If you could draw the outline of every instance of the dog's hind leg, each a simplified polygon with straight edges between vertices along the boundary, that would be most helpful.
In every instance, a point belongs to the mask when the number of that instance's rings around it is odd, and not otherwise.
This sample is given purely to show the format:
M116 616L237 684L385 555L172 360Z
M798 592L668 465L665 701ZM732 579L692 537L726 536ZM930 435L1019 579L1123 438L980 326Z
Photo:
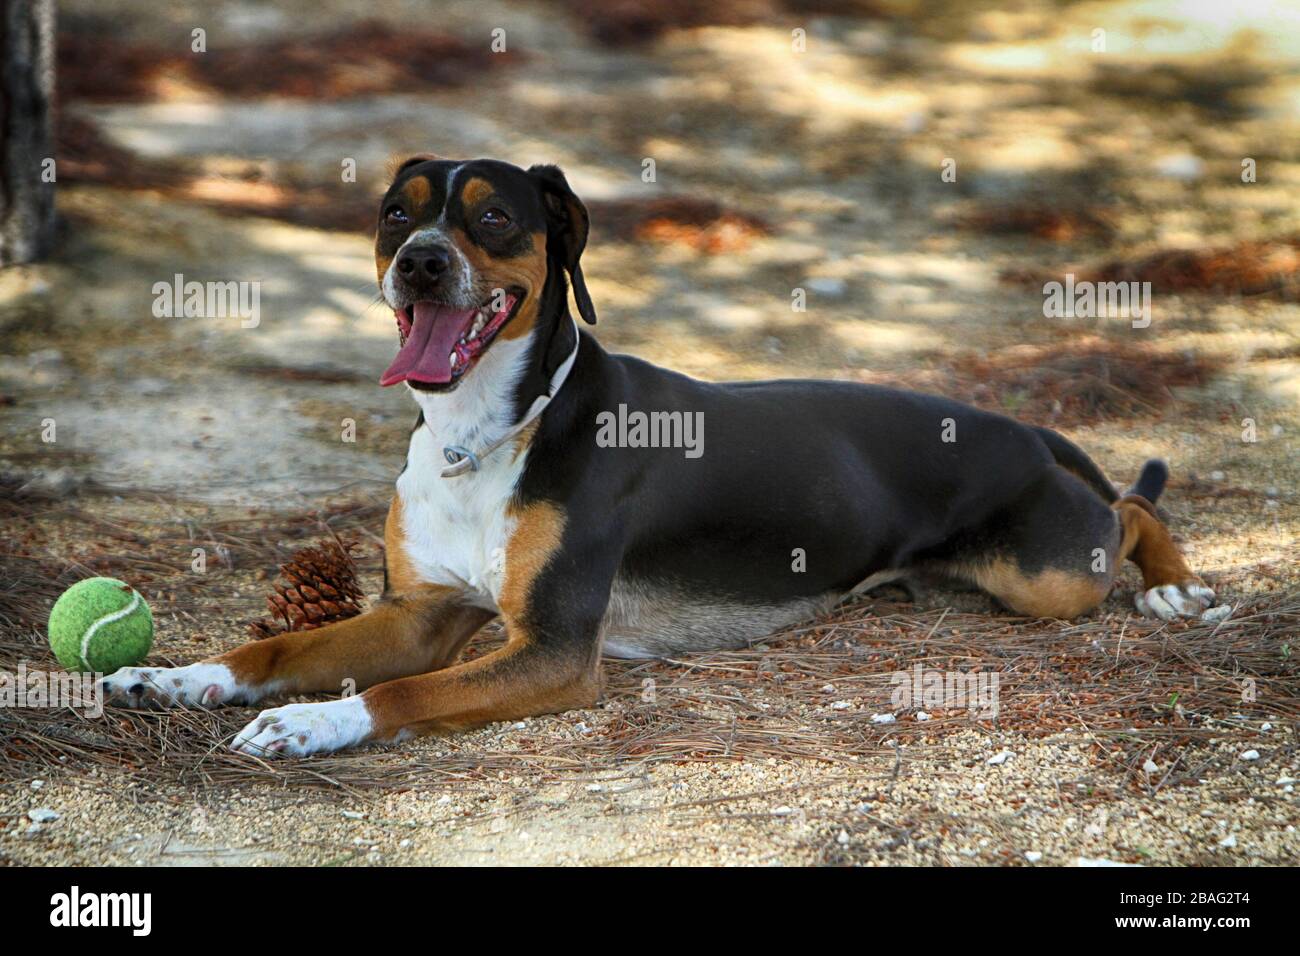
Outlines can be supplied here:
M954 559L941 562L941 567L978 585L1012 610L1029 616L1069 619L1091 610L1103 601L1113 585L1121 540L1115 514L1084 480L1060 466L1052 466L1009 506L990 516L983 524L964 535Z
M983 588L1013 610L1029 615L1069 619L1092 609L1105 598L1123 561L1129 558L1139 565L1145 583L1135 602L1140 612L1167 619L1199 616L1212 602L1215 594L1191 571L1165 526L1160 522L1151 499L1158 498L1167 473L1162 463L1149 462L1131 493L1110 504L1097 495L1091 482L1060 466L1051 469L1009 508L996 515L971 537L980 544L948 567Z
M1138 494L1130 494L1120 499L1114 506L1123 531L1118 560L1131 559L1139 566L1143 577L1143 589L1135 595L1135 605L1142 614L1168 620L1181 616L1195 617L1199 615L1213 604L1214 593L1191 569L1173 541L1168 530L1157 516L1153 503Z
M1142 614L1168 620L1181 616L1192 617L1200 615L1213 603L1214 593L1190 568L1174 542L1168 530L1158 517L1155 507L1168 477L1168 469L1162 461L1152 459L1145 464L1137 481L1127 494L1112 503L1123 533L1117 560L1132 559L1141 569L1144 588L1135 595L1135 605Z

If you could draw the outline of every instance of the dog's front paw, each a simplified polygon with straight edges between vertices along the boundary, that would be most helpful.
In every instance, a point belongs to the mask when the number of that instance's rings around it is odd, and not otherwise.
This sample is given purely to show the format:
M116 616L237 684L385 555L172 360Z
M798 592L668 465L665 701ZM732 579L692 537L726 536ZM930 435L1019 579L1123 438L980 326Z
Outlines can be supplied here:
M1191 580L1176 584L1164 584L1135 594L1135 605L1138 611L1146 616L1154 616L1166 621L1174 620L1179 617L1199 617L1211 607L1215 596L1214 591L1198 580Z
M212 707L246 696L247 689L239 685L229 667L223 664L209 663L198 663L175 668L155 667L124 667L100 680L100 686L107 700L137 706L147 702L169 705Z
M363 741L370 733L373 723L362 697L354 696L339 700L320 703L292 704L264 711L237 735L231 745L233 751L262 756L285 754L299 756L342 749Z

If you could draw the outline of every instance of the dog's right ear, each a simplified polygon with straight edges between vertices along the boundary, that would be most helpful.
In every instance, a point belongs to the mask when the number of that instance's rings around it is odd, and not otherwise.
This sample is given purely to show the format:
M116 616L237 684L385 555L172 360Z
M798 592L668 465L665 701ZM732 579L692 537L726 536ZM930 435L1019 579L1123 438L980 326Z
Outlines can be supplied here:
M391 184L405 169L423 162L439 160L443 157L430 153L420 153L403 160L399 156L395 156L390 159L387 166L388 180Z

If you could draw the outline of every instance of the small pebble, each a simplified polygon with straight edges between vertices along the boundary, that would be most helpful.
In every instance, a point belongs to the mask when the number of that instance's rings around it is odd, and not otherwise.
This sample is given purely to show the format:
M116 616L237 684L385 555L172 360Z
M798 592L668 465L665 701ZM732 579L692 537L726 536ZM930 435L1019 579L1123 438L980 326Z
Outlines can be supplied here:
M1033 850L1024 852L1025 859L1031 863L1037 863L1042 859L1043 855L1040 851L1031 851Z
M51 822L60 818L60 814L52 809L46 808L36 808L28 811L27 816L32 822L37 824Z
M1260 754L1257 750L1251 749L1244 752L1240 756L1241 760L1250 761L1258 760L1260 758Z
M989 758L986 762L990 765L1000 765L1006 762L1006 760L1015 755L1011 751L1004 749L997 754Z

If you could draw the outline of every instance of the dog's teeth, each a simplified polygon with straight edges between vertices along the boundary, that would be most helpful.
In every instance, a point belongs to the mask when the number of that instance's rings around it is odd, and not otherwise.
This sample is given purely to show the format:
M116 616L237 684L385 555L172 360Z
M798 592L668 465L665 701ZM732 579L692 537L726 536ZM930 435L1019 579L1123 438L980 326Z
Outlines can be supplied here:
M449 362L454 369L460 365L460 357L458 352L452 351L449 355Z

